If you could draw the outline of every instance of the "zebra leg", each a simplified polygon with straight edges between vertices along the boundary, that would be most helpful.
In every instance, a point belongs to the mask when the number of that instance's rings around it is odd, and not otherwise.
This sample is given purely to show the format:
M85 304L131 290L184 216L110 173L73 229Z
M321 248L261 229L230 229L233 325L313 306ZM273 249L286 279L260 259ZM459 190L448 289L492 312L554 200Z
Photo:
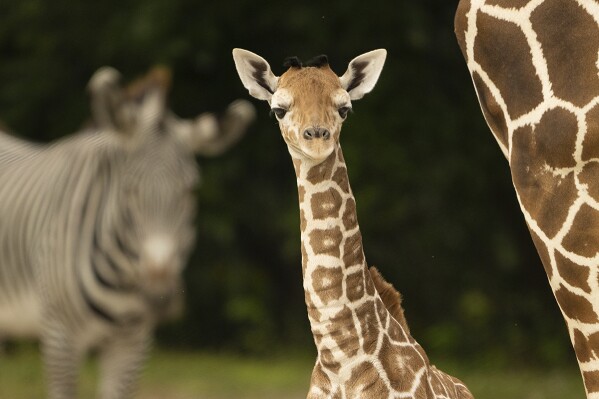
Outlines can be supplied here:
M49 328L44 331L41 343L49 394L49 399L72 399L76 398L77 390L77 384L80 365L82 358L82 352L76 348L74 341L70 334L64 332L64 330L59 328Z
M100 366L99 399L123 399L132 397L137 385L140 373L152 342L151 333L148 331L137 331L136 333L113 337L100 349Z

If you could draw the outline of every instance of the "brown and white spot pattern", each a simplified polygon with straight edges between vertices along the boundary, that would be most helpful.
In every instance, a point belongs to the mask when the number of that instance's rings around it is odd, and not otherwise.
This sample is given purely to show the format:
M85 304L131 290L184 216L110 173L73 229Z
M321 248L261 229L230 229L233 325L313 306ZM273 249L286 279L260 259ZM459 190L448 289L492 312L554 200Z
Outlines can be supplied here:
M305 299L318 357L313 371L308 399L382 399L386 398L425 399L471 399L472 395L460 381L441 372L431 366L425 353L410 335L404 320L398 295L379 295L366 263L357 218L355 201L350 186L345 162L339 143L341 125L351 107L351 100L357 100L373 88L381 71L386 54L385 50L376 50L358 57L351 61L345 74L339 77L331 70L324 56L318 57L312 66L304 67L296 57L289 59L289 69L279 78L274 75L264 59L245 50L237 49L233 51L237 70L244 85L254 97L268 101L277 118L281 132L292 158L297 180L300 213L302 266ZM387 282L376 280L388 290L393 288Z
M599 259L599 103L599 3L589 0L461 0L456 14L455 25L457 38L470 71L483 113L504 154L509 162L518 200L570 333L589 399L599 399Z

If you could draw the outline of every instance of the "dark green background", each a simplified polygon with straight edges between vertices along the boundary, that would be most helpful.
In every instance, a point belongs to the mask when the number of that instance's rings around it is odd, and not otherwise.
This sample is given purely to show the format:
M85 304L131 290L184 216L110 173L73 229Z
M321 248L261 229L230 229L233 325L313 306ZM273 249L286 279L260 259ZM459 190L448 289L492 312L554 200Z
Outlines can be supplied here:
M565 328L519 210L510 179L508 165L483 120L467 70L453 35L453 15L458 1L418 1L352 0L323 2L150 0L5 0L0 2L0 119L22 135L45 142L75 131L89 115L85 86L92 73L102 65L115 66L129 81L156 64L168 65L175 74L170 106L181 116L190 117L204 111L221 111L233 98L250 98L237 77L230 51L234 46L249 49L268 59L277 75L283 73L282 59L293 54L305 59L321 53L328 54L333 70L342 75L352 57L376 48L386 48L389 56L376 89L355 105L342 131L342 142L358 207L367 258L403 293L407 317L414 335L431 354L506 362L520 360L549 364L574 360ZM219 159L199 159L205 181L200 193L197 248L186 271L187 317L159 330L161 345L265 354L287 350L313 350L301 285L299 225L295 176L275 120L269 117L266 103L255 102L259 118L239 145Z

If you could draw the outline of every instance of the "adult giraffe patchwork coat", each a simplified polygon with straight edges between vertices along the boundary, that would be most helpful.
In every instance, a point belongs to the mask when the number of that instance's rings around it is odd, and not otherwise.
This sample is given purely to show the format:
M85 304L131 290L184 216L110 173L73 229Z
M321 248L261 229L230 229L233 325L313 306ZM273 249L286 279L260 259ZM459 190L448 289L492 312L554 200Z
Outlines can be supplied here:
M599 60L599 3L589 0L461 0L456 14L455 27L457 38L471 74L485 118L510 166L515 190L527 224L546 271L550 284L566 322L582 373L588 398L599 398Z

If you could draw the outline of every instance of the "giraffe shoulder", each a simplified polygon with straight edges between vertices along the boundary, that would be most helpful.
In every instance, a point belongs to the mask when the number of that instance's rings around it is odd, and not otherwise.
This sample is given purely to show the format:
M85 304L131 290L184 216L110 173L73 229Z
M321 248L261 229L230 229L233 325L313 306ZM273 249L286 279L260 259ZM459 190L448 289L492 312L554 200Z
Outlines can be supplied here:
M385 306L391 315L397 320L407 333L409 333L409 328L404 315L404 311L402 305L402 296L393 286L384 279L376 267L373 266L368 268L375 287Z

